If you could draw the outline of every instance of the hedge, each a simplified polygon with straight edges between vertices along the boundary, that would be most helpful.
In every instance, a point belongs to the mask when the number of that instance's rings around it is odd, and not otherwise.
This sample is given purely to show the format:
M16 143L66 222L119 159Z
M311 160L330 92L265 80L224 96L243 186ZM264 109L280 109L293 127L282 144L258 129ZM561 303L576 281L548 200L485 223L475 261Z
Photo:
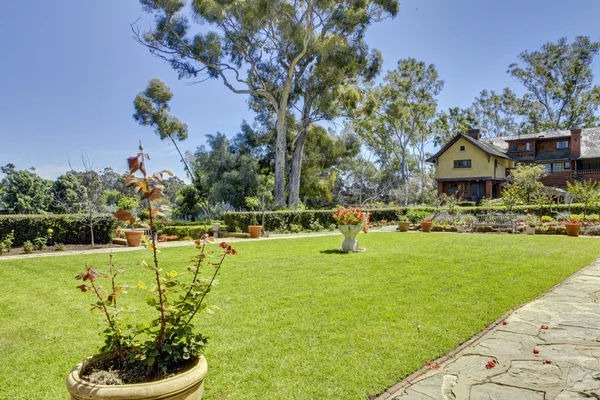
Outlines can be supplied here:
M168 235L175 235L181 238L188 236L197 239L203 234L207 234L211 235L213 232L212 225L208 224L209 225L186 225L188 226L176 225L166 226L162 229L162 233ZM221 230L227 230L227 226L221 223Z
M286 230L292 225L297 225L308 230L315 230L314 227L317 223L324 228L336 223L331 215L335 210L306 210L302 211L281 211L265 212L265 231L271 231ZM259 212L230 212L223 215L224 223L233 231L238 230L247 231L247 225L261 224L263 215ZM379 209L366 210L370 215L371 222L393 221L397 220L396 213L401 208L381 208ZM430 212L434 212L434 208L430 207L422 207L419 209Z
M298 225L307 230L313 230L315 222L325 228L336 223L331 215L335 210L305 210L303 211L281 211L265 212L265 231L287 230L292 225ZM545 215L555 217L557 212L564 214L572 213L583 214L584 204L578 204L551 206L523 205L513 207L511 213L523 214L527 211L540 217ZM231 212L224 214L223 220L232 232L238 230L247 232L247 225L261 224L262 216L261 212ZM365 210L370 213L371 222L397 221L397 212L401 211L405 214L411 211L426 214L432 214L436 211L436 207L402 207ZM487 213L507 213L507 207L500 205L496 205L492 207L468 206L455 208L456 212L463 214L471 214L475 215ZM598 207L591 207L587 214L594 212ZM444 211L443 207L437 211Z
M55 243L70 244L91 244L91 239L88 216L83 214L50 214L46 215L0 215L0 239L14 230L15 239L13 244L17 246L21 245L26 241L31 241L36 238L48 235L48 229L53 229L52 240ZM113 237L119 221L110 214L102 214L94 217L94 242L97 244L103 244L110 243Z

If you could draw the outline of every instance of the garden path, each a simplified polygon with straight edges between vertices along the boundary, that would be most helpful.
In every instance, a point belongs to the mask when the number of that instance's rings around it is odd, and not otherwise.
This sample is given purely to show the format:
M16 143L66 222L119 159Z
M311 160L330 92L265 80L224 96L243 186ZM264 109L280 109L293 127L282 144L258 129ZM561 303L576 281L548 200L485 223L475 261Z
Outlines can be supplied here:
M489 327L473 339L431 365L405 379L379 396L375 400L490 400L556 400L600 398L600 259L570 277L536 300L523 306Z

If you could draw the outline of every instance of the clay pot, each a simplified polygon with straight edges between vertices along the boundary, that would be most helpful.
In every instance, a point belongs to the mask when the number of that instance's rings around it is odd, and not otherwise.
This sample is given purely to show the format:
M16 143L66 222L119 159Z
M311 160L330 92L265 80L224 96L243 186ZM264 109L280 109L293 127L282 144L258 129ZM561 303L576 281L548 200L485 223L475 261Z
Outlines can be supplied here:
M410 226L410 222L406 221L407 222L402 221L404 222L398 222L398 230L401 232L406 232L408 231Z
M565 222L564 224L567 231L567 235L576 237L580 235L579 234L581 227L581 223L577 223Z
M107 355L101 355L93 357L89 357L74 368L68 376L66 384L72 400L159 400L201 400L204 390L204 380L207 370L207 363L203 355L199 357L195 366L181 373L169 378L154 382L119 385L104 385L92 384L85 380L81 379L80 374L83 368L95 357L102 357Z
M422 221L421 223L421 227L423 232L430 232L433 224L432 222L428 222Z
M251 238L260 238L262 229L262 225L250 225L252 226L248 226L248 228L250 235Z
M128 246L131 247L137 247L141 246L142 236L144 235L144 231L142 230L127 230L125 231L124 231L127 241Z

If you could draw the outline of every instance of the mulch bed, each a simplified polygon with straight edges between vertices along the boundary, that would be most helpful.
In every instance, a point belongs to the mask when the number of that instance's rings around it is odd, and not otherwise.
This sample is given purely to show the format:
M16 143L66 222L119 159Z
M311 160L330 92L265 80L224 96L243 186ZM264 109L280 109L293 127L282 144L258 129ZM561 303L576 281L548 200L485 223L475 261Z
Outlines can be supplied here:
M59 247L55 246L48 246L40 251L36 250L29 254L50 253L68 251L98 250L110 248L118 248L124 246L120 246L113 244L96 244L93 248L89 245L63 245ZM23 247L13 247L10 252L6 252L2 255L0 255L0 259L5 256L24 255Z

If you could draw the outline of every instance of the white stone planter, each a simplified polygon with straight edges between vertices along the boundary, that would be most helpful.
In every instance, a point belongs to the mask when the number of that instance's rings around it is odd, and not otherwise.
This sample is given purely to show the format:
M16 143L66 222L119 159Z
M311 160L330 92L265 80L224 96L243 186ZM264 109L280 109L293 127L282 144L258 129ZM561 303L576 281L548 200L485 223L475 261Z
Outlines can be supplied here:
M527 226L526 227L526 234L529 235L535 235L535 231L536 229L535 227Z
M457 233L464 233L465 231L465 226L463 225L459 225L457 226L456 227Z
M219 238L220 234L220 223L212 223L212 227L213 235L214 238Z
M342 244L342 251L360 251L359 245L356 239L357 234L362 230L362 225L358 224L352 225L339 225L339 231L344 235L345 239Z

